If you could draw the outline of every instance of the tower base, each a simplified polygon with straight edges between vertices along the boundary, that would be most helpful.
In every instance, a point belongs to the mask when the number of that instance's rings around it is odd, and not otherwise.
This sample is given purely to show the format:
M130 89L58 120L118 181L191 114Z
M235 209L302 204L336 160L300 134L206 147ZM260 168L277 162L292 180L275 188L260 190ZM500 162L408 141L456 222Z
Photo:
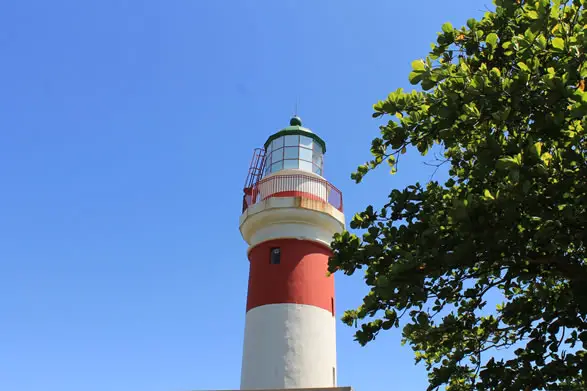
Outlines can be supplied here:
M277 304L258 307L247 312L241 381L241 389L304 389L308 386L331 389L336 386L336 358L335 319L331 312L314 306L295 304Z

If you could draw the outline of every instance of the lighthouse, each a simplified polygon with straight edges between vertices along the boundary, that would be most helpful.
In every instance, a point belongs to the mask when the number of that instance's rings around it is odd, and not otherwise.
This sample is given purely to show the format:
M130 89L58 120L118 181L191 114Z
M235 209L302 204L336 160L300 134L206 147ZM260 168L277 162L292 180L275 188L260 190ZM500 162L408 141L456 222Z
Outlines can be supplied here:
M328 260L332 253L330 247L333 235L344 228L343 200L341 192L326 180L324 159L326 148L324 140L304 126L298 117L293 117L289 126L269 136L263 148L255 149L244 188L243 209L240 219L240 231L248 246L247 254L250 266L241 375L241 390L249 389L336 388L337 367L336 360L336 330L334 277L327 272Z

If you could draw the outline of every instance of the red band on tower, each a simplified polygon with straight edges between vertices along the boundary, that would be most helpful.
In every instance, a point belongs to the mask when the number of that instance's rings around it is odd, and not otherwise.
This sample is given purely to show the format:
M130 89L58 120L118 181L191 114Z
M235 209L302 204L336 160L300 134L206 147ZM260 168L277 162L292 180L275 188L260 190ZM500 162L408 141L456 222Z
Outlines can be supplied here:
M268 304L290 303L311 305L325 309L333 312L334 302L334 276L327 276L328 259L332 254L331 250L324 246L311 241L291 239L279 239L264 242L254 247L249 253L250 271L248 288L247 311L253 308ZM271 250L275 248L280 248L280 259L278 264L271 264Z

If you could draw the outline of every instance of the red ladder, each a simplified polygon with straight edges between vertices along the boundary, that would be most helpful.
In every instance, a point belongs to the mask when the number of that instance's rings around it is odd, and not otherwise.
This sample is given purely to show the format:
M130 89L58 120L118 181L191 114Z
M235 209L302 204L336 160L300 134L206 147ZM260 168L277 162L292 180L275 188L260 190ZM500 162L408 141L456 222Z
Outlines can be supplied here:
M265 150L262 148L256 148L254 151L249 170L245 181L243 201L243 212L251 205L255 203L256 195L253 194L253 188L259 181L262 176L265 164Z
M244 188L248 189L254 186L260 179L262 175L265 164L265 150L262 148L256 148L254 151L249 170L246 179Z

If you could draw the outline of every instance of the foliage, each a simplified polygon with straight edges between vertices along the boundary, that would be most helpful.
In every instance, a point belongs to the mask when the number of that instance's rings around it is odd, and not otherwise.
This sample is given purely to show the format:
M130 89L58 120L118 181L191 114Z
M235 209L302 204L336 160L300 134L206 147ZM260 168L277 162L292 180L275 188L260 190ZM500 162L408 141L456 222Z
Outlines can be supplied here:
M421 91L404 92L401 88L374 105L374 117L396 116L380 128L381 135L372 142L373 160L359 167L352 177L359 183L365 174L387 160L394 173L398 161L408 148L415 147L423 156L436 143L443 149L450 177L446 183L415 184L391 191L388 201L379 211L370 206L353 217L350 228L363 230L361 237L347 231L335 236L329 270L351 275L357 269L364 269L369 292L358 309L344 312L343 322L360 327L354 336L362 346L375 338L380 331L402 326L404 340L414 348L417 362L424 362L429 372L429 390L444 388L453 390L587 390L587 266L586 262L587 182L587 139L586 134L587 94L584 90L587 73L587 0L551 1L495 0L495 11L486 12L481 20L469 19L466 27L456 29L447 22L427 58L413 62L409 81L420 85ZM493 357L496 349L506 349L506 358ZM495 307L486 303L491 296L503 302Z

